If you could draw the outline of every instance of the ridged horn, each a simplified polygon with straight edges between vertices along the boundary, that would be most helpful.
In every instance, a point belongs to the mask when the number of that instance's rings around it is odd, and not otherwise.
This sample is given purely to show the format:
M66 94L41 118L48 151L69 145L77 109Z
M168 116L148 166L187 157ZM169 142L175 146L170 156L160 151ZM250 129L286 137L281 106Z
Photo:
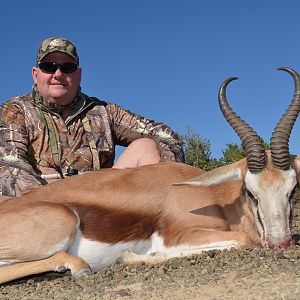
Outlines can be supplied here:
M266 164L266 156L264 147L262 142L260 138L256 132L244 121L235 113L229 105L226 96L226 89L229 83L234 80L239 79L236 77L231 77L224 81L220 87L218 97L221 110L224 116L227 121L238 135L243 143L246 151L248 168L251 173L259 173L265 168Z
M279 121L274 130L272 134L270 146L271 150L271 154L272 162L273 166L278 168L282 170L287 170L290 166L289 141L290 136L291 132L300 110L300 78L298 73L292 69L286 67L282 67L277 70L282 70L287 72L293 77L294 81L295 88L294 95L290 104L288 108Z

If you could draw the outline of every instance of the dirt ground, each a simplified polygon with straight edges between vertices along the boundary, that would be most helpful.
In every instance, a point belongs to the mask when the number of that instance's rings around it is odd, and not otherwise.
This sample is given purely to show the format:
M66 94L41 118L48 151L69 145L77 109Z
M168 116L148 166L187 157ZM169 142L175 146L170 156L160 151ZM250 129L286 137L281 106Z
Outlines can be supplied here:
M0 287L0 300L25 299L32 300L53 299L57 300L72 299L196 299L300 299L300 245L299 241L300 225L300 199L298 191L295 197L295 203L293 229L296 245L284 251L278 249L268 250L260 248L248 248L243 250L211 251L187 258L173 259L163 264L149 266L142 264L127 266L117 264L98 273L84 278L75 279L68 274L59 275L53 273L42 276L28 278L9 283Z

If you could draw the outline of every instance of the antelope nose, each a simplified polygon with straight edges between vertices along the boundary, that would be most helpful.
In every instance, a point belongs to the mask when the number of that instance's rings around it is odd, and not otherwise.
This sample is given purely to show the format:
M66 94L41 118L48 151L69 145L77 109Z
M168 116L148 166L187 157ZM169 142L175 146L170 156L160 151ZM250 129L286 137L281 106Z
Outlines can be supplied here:
M289 239L287 240L286 240L279 245L279 247L285 249L289 247L290 246L296 245L295 244L294 240Z

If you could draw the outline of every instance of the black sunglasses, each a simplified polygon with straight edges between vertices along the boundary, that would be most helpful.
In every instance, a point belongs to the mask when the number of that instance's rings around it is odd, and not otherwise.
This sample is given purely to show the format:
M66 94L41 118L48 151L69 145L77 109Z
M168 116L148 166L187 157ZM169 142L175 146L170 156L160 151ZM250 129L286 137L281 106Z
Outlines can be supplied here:
M57 71L58 67L62 73L71 73L75 72L78 68L78 65L75 63L68 63L70 62L65 63L47 62L42 62L38 64L39 69L43 72L46 73L53 74Z

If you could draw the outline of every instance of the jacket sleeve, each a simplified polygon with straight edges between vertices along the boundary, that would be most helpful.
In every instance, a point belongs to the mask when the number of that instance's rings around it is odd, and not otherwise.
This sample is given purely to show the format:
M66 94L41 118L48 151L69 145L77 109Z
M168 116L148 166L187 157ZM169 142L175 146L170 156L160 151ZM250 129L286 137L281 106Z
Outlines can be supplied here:
M13 101L9 101L0 106L0 195L13 196L19 196L23 191L41 183L38 176L33 169L28 160L28 151L29 147L28 142L28 134L26 126L25 118L23 109Z
M128 146L133 141L139 138L146 137L153 139L156 143L162 161L171 161L184 162L184 155L181 142L177 134L169 127L163 123L154 121L133 113L115 104L108 104L107 107L111 121L111 126L115 136L115 143L122 146Z

